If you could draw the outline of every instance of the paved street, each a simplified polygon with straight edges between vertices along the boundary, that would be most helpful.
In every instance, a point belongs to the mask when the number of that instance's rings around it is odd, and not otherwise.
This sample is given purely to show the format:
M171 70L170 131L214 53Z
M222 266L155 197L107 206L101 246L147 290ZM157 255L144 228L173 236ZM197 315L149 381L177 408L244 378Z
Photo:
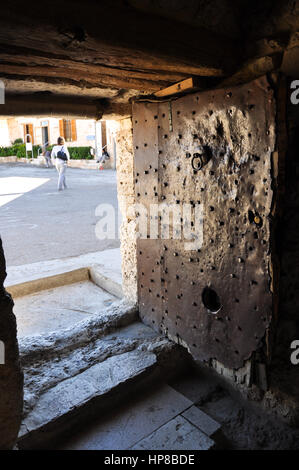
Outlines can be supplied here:
M25 264L40 261L66 257L118 247L119 243L118 239L112 240L98 240L95 233L95 227L101 217L95 215L95 210L98 205L103 203L112 205L117 213L116 173L111 170L98 171L67 168L66 180L68 185L68 190L57 192L57 171L53 168L49 169L18 164L0 164L0 233L2 238L8 266Z

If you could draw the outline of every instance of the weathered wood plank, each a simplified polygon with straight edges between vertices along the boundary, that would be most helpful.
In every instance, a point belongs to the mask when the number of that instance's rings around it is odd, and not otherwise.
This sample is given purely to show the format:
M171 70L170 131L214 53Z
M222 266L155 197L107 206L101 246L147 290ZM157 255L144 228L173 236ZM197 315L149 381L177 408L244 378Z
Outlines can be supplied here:
M158 91L153 94L157 97L163 97L170 96L176 94L193 90L196 88L196 84L193 78L192 77L185 80Z

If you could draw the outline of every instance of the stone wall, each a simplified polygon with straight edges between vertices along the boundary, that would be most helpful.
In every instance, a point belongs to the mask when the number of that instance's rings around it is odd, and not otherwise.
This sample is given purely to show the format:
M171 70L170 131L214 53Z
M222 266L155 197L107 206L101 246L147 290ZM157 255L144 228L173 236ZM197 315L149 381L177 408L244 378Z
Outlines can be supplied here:
M116 165L116 161L118 157L117 152L117 144L116 142L117 138L117 134L119 131L119 121L113 120L108 120L104 122L106 123L106 125L104 131L105 132L106 130L106 143L107 147L106 149L110 157L110 158L107 162L106 160L104 167L106 168L110 168L115 169Z
M127 118L117 122L116 136L117 156L117 181L119 208L122 215L122 223L120 229L122 263L123 291L126 298L133 303L137 303L137 269L136 246L136 222L134 212L131 207L135 204L134 160L133 149L133 131L131 118Z
M6 119L0 119L0 146L8 146L10 145L9 132L7 121Z
M0 372L0 449L11 449L15 444L20 426L23 403L23 375L20 368L18 346L16 334L16 320L12 310L13 306L13 302L11 298L4 288L3 284L6 277L6 268L4 255L0 238L0 339L1 343Z
M24 139L24 135L23 126L14 118L10 118L6 120L8 121L7 122L9 134L9 145L12 145L15 140L19 138L20 138Z

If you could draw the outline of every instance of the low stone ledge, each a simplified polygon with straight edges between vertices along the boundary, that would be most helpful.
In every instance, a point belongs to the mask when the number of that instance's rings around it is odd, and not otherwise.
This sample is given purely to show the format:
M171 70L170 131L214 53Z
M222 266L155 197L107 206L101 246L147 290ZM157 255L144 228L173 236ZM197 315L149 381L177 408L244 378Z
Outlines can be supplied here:
M15 163L31 164L37 166L46 166L46 162L45 159L37 158L31 159L33 158L19 158L16 156L9 156L5 157L0 157L0 164ZM68 162L68 166L72 168L88 169L93 170L99 170L101 164L93 160L83 160L85 159L80 160L72 159ZM107 166L108 167L103 166L102 170L108 169L112 168Z
M57 274L52 276L42 277L41 278L25 282L9 286L7 286L7 290L13 298L16 298L28 295L42 291L42 290L51 289L79 282L86 280L89 280L89 268L80 268L75 270L74 270L63 273Z

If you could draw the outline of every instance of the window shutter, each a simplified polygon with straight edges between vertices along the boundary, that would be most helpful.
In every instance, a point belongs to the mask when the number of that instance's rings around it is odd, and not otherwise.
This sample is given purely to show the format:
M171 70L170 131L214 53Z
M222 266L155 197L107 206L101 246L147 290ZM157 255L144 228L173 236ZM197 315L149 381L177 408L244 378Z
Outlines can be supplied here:
M72 120L71 123L71 129L72 137L72 141L76 141L77 139L76 121L77 120Z
M64 138L65 137L64 134L64 124L63 120L59 120L59 130L60 136Z
M33 145L34 142L34 138L33 129L33 125L31 124L29 124L29 133L31 136L31 141Z
M24 143L29 142L35 143L34 142L33 125L31 124L25 124L23 125L24 133ZM31 141L30 138L28 136L29 133L31 137Z

